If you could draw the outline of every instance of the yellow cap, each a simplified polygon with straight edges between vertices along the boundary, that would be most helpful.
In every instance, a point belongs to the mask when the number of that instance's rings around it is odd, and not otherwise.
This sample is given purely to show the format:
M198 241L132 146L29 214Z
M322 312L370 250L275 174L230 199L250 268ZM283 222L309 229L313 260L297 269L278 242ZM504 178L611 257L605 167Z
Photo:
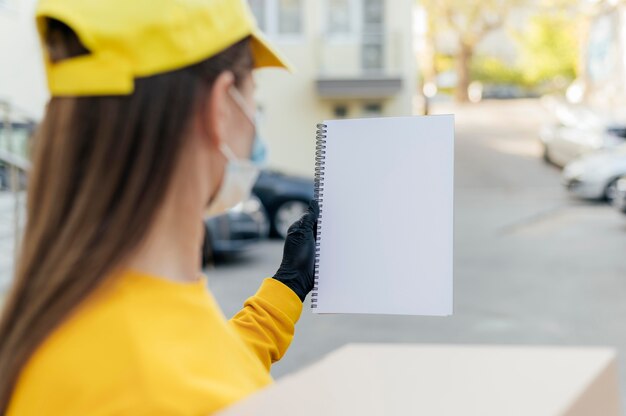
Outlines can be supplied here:
M222 51L247 36L251 36L251 48L255 68L272 66L292 69L288 63L263 37L245 0L40 0L36 10L37 26L42 40L46 30L46 18L53 18L67 24L91 53L53 63L44 50L44 58L49 90L53 96L108 95L128 95L134 91L134 78L149 76L182 68L202 61Z

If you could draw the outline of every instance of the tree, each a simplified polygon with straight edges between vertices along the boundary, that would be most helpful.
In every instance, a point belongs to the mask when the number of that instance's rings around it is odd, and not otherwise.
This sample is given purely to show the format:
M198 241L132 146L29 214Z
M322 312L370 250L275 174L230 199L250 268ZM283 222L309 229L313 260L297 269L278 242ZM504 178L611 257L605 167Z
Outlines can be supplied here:
M438 34L443 30L453 31L457 41L457 48L455 56L455 69L457 76L457 85L455 91L455 97L457 101L464 102L468 101L468 87L471 81L470 76L470 66L477 44L488 34L504 25L511 11L518 7L523 6L533 0L421 0L422 4L429 16L429 39L436 39Z
M524 34L519 33L516 37L520 47L520 67L522 68L525 80L528 84L535 85L550 83L557 79L573 80L576 76L576 71L579 57L578 53L579 35L577 31L579 25L576 19L564 14L561 10L553 13L544 13L533 16L530 20L527 29Z

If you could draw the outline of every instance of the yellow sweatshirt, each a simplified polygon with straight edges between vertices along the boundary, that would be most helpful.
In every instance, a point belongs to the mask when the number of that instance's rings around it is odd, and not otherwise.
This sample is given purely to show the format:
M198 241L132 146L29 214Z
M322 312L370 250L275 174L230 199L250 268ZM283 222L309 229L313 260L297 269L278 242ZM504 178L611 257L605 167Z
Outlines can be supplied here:
M206 286L206 278L194 283L178 283L135 271L126 271L109 282L91 296L59 327L40 346L22 370L8 409L8 415L68 415L206 415L230 404L271 383L269 372L270 365L283 356L293 337L295 324L301 315L302 304L297 295L281 282L271 278L265 279L256 294L245 301L243 309L230 320L226 319Z

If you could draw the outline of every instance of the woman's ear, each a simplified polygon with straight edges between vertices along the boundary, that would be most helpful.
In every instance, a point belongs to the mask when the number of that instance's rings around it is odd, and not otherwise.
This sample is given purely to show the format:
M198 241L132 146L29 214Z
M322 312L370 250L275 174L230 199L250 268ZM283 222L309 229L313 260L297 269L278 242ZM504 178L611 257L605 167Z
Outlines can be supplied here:
M228 90L235 83L235 78L232 72L228 71L223 71L215 80L207 95L202 116L203 129L207 134L212 146L218 147L226 140L229 129L233 122L233 107L229 101Z

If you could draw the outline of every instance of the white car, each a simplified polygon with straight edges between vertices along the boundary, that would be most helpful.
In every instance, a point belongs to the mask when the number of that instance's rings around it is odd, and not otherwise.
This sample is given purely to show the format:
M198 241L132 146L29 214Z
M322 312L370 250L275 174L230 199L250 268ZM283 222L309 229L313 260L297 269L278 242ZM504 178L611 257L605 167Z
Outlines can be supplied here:
M554 121L543 126L539 132L539 136L543 149L543 157L546 162L562 167L575 159L591 152L609 148L613 148L626 143L626 119L621 116L607 114L587 105L579 104L574 104L568 100L564 100L559 97L547 95L541 98L541 104L554 116Z
M613 202L614 207L619 211L626 214L626 176L620 178L617 182L617 187L616 196Z
M600 200L604 199L610 202L615 198L617 189L617 182L620 177L626 175L626 145L622 145L612 150L605 150L592 153L577 159L566 165L562 173L563 183L566 188L573 194L582 198L589 199Z
M575 159L595 151L606 149L611 149L624 144L626 135L626 128L617 125L608 127L590 126L583 127L579 126L568 126L561 124L545 125L541 130L540 136L543 147L543 157L546 162L562 167Z

